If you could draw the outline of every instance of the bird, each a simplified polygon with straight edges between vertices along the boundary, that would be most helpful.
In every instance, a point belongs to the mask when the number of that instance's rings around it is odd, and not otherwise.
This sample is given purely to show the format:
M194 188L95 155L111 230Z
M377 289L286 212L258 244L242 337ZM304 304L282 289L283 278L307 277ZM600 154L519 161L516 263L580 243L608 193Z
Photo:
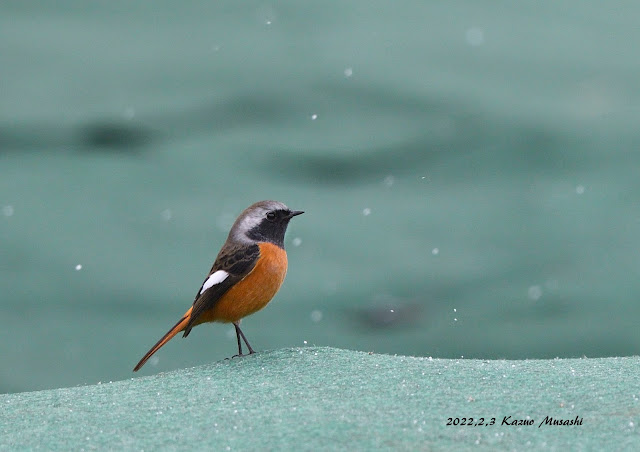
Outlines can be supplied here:
M134 372L138 371L159 349L180 332L187 338L193 327L203 323L214 322L232 323L235 327L238 349L238 354L233 356L243 356L241 338L248 348L248 354L255 353L240 327L241 319L250 315L265 307L278 291L286 275L288 264L287 256L284 246L284 237L290 219L305 212L290 209L280 201L264 200L253 204L244 210L235 221L209 272L197 293L192 305L175 325L146 353L134 368Z

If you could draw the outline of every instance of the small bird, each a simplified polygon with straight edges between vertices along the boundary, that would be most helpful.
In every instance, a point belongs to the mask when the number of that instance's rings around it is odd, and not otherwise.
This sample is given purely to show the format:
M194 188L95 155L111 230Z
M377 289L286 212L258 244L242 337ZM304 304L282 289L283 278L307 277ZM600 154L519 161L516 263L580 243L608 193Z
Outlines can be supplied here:
M250 354L255 353L239 326L241 319L252 314L266 306L279 289L286 275L288 262L284 246L284 237L290 219L305 212L291 210L282 202L266 200L258 202L245 209L236 220L209 273L200 288L191 307L176 324L146 353L132 371L138 371L148 359L178 333L184 331L183 337L188 336L194 326L208 322L233 323L237 338L238 356L243 356L241 338L246 345Z

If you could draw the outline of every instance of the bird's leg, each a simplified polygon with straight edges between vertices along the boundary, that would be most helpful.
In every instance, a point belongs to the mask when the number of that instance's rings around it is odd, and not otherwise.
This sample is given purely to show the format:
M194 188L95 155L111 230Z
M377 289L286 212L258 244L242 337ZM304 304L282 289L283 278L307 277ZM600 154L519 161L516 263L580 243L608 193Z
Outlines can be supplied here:
M238 323L235 322L233 323L235 328L237 338L238 350L238 355L234 355L233 357L239 356L243 356L242 349L240 334L242 334Z
M236 331L238 341L239 351L239 355L237 356L243 356L242 353L240 338L241 336L249 350L249 354L254 354L255 352L252 348L239 326L239 323L234 323L234 324Z

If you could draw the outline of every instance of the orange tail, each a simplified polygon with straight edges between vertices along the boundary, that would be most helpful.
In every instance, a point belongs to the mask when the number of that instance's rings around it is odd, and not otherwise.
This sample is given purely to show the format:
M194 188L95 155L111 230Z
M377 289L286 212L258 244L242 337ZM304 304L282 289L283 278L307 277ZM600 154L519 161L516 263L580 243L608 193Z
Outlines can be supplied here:
M138 363L133 370L135 372L139 370L153 354L154 354L163 346L177 334L184 330L189 321L191 316L192 308L190 308L178 322L152 347Z

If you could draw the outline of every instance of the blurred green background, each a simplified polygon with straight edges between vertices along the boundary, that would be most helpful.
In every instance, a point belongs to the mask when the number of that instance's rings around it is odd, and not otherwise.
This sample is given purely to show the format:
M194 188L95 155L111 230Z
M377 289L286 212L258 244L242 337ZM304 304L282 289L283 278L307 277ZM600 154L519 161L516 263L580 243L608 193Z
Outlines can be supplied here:
M307 213L291 222L286 241L290 265L288 278L272 305L242 323L246 334L257 350L309 344L420 356L480 358L535 358L633 355L639 351L640 189L639 3L563 2L371 2L55 1L4 1L0 12L0 392L15 392L129 378L136 362L188 309L236 215L255 200L276 199ZM186 340L174 339L143 368L142 375L219 360L236 352L232 326L200 325Z

